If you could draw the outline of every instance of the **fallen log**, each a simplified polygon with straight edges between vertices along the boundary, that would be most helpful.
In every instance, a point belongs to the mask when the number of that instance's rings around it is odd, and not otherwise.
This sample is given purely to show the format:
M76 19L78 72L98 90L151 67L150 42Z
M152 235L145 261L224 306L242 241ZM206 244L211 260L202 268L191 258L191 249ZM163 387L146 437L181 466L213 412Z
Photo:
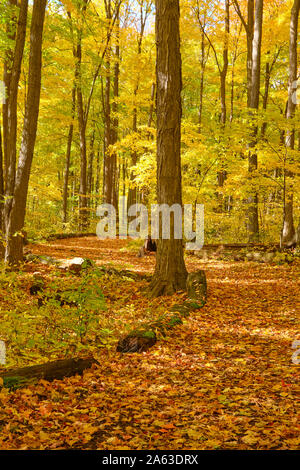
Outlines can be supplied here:
M4 372L0 372L0 379L3 379L3 387L15 389L26 386L26 384L34 382L37 380L42 379L49 381L58 380L78 374L81 375L83 371L90 368L94 364L99 363L91 356L83 358L76 358L53 361L44 364L7 370Z
M167 331L172 329L179 325L183 324L183 319L188 317L193 311L203 308L206 303L207 297L207 282L205 272L201 270L190 274L189 273L186 284L188 299L181 304L176 304L167 312L155 320L139 326L139 328L132 331L126 336L120 339L117 345L117 352L124 353L139 353L144 352L151 348L157 341L157 337L156 333L159 332L162 336L166 335Z

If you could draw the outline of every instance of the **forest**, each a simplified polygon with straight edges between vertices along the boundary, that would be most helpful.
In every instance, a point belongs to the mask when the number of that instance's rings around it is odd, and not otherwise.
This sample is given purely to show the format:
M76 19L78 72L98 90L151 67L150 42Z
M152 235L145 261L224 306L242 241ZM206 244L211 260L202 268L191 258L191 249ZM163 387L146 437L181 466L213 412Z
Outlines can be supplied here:
M298 400L300 354L299 319L300 297L300 175L299 50L298 43L300 0L0 0L0 450L99 450L103 451L188 450L300 450Z

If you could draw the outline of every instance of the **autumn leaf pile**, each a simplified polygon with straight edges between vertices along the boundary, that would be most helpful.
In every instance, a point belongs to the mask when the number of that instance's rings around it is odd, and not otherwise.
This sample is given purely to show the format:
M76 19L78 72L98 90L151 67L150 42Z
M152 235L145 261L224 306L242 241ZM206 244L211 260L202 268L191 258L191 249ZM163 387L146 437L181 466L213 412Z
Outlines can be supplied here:
M196 312L146 353L123 355L116 352L113 343L96 348L94 343L91 350L100 363L80 376L50 383L45 381L12 392L2 388L0 392L0 449L138 449L296 449L300 448L299 401L299 367L292 362L292 343L299 338L299 264L277 266L246 262L235 263L216 261L201 262L189 255L186 260L189 271L205 269L208 282L208 300L206 306ZM106 315L111 314L111 322L121 331L144 319L158 314L178 300L180 296L152 301L148 300L141 289L146 283L113 278L102 289L107 302ZM55 242L49 246L36 246L33 250L58 257L63 246L65 256L85 255L103 264L111 263L124 268L124 260L135 271L151 272L154 265L154 257L149 256L141 260L118 241L109 244L91 239Z

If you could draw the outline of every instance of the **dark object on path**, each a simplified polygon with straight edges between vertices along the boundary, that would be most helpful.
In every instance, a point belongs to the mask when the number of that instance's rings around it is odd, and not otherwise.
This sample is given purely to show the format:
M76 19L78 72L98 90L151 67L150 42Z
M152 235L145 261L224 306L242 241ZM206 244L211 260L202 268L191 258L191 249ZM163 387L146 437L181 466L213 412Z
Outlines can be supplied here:
M157 247L156 242L152 240L150 234L145 241L144 245L143 245L139 251L138 256L139 257L143 257L148 253L157 251Z
M31 295L33 296L38 295L38 293L43 291L45 286L45 283L43 278L40 272L36 272L34 273L33 274L33 282L29 290Z
M57 379L58 380L78 374L82 374L84 370L89 369L93 364L97 364L97 361L91 356L83 358L67 359L50 362L40 365L8 370L0 374L0 378L2 378L4 387L16 389L26 385L26 384L39 379L50 381Z
M153 332L153 336L149 336L130 335L124 338L119 340L117 347L117 352L127 353L144 352L151 348L155 344L157 340L155 335Z
M149 235L145 242L144 247L146 251L151 252L155 252L157 251L157 247L156 242L152 240L150 235Z

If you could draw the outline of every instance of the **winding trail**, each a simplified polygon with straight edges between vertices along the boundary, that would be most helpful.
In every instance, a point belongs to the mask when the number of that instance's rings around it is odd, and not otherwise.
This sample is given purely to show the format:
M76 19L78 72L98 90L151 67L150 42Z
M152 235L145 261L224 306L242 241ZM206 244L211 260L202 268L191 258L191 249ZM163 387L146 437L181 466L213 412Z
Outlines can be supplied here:
M69 449L212 449L300 449L299 390L299 366L292 363L292 343L299 337L300 285L300 264L287 266L265 265L247 262L233 263L216 261L202 262L193 256L186 259L188 270L205 269L209 288L207 305L193 315L169 337L141 355L121 355L110 349L102 357L101 365L89 371L85 375L51 383L42 382L35 387L0 396L4 408L0 409L0 423L10 418L11 425L6 424L0 435L0 449ZM45 245L31 246L32 252L60 258L79 256L92 258L99 264L110 264L142 272L151 272L155 261L154 257L137 258L136 253L126 250L126 241L101 242L96 237L55 241Z

